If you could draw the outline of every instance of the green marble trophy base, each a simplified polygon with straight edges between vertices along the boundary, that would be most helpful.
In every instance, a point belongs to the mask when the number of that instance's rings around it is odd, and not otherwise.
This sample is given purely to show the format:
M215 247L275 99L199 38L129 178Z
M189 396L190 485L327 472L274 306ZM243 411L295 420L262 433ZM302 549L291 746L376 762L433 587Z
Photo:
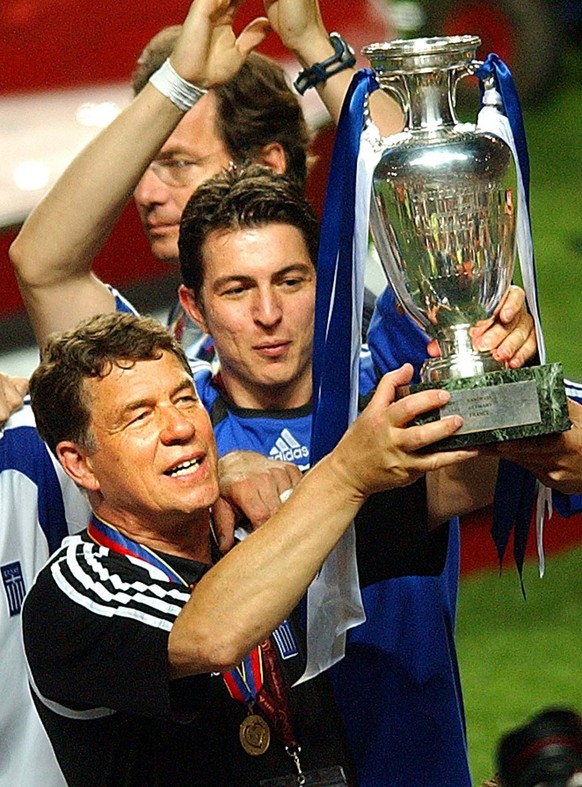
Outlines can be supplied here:
M426 413L414 420L412 424L425 424L453 414L460 414L464 420L463 427L452 436L429 446L427 451L456 449L566 431L571 427L564 384L562 365L558 363L541 366L502 370L468 378L451 379L436 383L421 383L405 387L407 393L442 387L451 393L451 400L442 408Z

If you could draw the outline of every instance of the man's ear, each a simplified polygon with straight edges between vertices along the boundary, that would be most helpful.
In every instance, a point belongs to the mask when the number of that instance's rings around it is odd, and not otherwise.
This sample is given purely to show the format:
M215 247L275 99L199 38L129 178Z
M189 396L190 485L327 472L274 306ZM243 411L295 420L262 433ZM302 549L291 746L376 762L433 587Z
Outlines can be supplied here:
M193 321L204 333L208 333L208 331L204 315L197 303L196 299L192 290L184 285L180 285L178 292L181 305L184 310Z
M57 456L63 468L69 477L78 485L90 491L96 491L100 488L100 484L94 474L91 459L88 453L76 443L71 441L63 441L57 444L56 449Z
M258 159L258 163L268 167L278 174L284 174L287 169L287 161L285 152L283 146L278 142L272 142L262 146Z

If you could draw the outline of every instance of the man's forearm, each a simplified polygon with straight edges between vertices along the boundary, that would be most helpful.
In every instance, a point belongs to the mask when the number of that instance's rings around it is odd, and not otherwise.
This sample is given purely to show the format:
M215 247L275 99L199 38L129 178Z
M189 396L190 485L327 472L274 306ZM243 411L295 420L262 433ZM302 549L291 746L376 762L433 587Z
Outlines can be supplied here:
M158 74L158 90L148 83L134 101L81 153L30 217L12 247L11 256L38 340L42 344L50 331L71 328L81 319L113 308L113 299L109 292L90 272L94 256L108 236L123 207L144 171L185 113L200 97L200 92L229 81L239 71L249 52L263 40L267 32L265 20L260 18L249 23L237 37L232 26L240 3L235 0L193 0L170 58L174 79ZM186 91L182 85L176 92L175 79L190 85Z
M435 527L447 521L454 516L459 516L476 511L493 503L498 466L497 457L481 456L462 464L449 467L427 474L427 488L429 523L431 527Z
M291 497L269 521L223 557L217 565L203 577L173 626L169 643L172 677L207 671L225 670L237 665L253 647L267 637L297 604L322 563L357 513L362 502L340 485L332 466L333 460L326 457L302 479Z
M133 102L81 152L29 217L11 248L10 254L38 341L42 344L50 331L69 328L81 319L114 308L113 296L91 273L92 261L109 235L123 208L144 170L183 115L171 102L151 86L147 86Z
M29 216L11 250L15 266L21 278L32 286L57 284L72 275L78 275L89 270L91 262L110 231L144 170L183 115L171 102L152 87L148 85L118 117L84 148L46 196Z
M394 402L395 387L410 381L412 367L404 367L382 378L372 400L332 452L317 464L301 481L289 499L269 521L229 553L204 576L174 624L169 640L169 655L173 677L208 671L222 671L239 662L246 653L272 631L297 603L310 582L365 500L376 492L407 485L425 473L472 457L476 452L463 450L433 454L418 450L453 433L461 424L461 418L451 417L419 427L406 427L410 420L448 400L448 393L439 390L424 391Z
M329 58L334 52L317 0L264 0L271 25L281 38L283 42L295 55L302 66L308 68ZM373 118L381 133L386 135L401 132L403 125L403 113L396 101L382 91L376 91L370 99ZM317 85L317 91L336 124L339 119L345 95L356 69L348 68L333 75L324 82Z

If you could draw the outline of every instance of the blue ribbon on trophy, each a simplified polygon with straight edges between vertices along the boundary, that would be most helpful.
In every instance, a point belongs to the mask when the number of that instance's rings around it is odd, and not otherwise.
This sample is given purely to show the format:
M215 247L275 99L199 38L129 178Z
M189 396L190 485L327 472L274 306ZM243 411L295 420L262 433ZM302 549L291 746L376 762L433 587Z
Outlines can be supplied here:
M378 87L374 72L362 69L354 77L344 103L336 135L327 190L318 262L314 349L312 461L317 461L334 447L356 414L358 357L360 346L360 326L364 271L367 257L369 210L373 168L377 160L361 154L360 141L364 127L364 112L368 95ZM330 557L308 591L308 667L302 679L308 679L343 656L345 632L358 619L357 608L361 601L354 584L357 577L354 556L346 562L346 554L353 546L354 534L351 528L344 542ZM518 164L520 214L517 241L523 280L531 313L535 320L540 359L545 361L545 350L539 315L528 205L529 163L520 107L509 68L492 54L477 73L481 79L493 75L508 114L495 110L501 125L509 129L508 133L495 132L509 144ZM521 578L523 564L536 487L534 476L505 460L500 470L493 514L492 535L501 561L514 526L514 558ZM540 556L540 572L543 573L542 525L546 491L538 493L538 548ZM350 577L346 591L338 573L339 565ZM320 638L321 626L329 633Z
M540 363L546 363L546 351L539 310L529 204L530 171L528 150L520 102L510 69L496 54L491 53L475 73L481 81L482 106L478 119L478 126L491 132L502 138L510 147L517 165L518 179L518 213L516 241L521 272L529 310L534 320ZM543 527L546 510L551 514L551 493L546 487L538 483L529 472L513 463L501 460L495 500L492 533L501 563L512 527L514 531L514 558L521 577L533 507L537 497L536 526L540 576L544 572Z
M350 386L353 369L357 370L360 349L364 259L354 253L354 245L360 238L355 236L357 220L361 225L361 217L356 205L356 178L365 103L370 92L377 89L378 85L371 71L363 70L356 73L345 99L337 131L331 162L322 224L318 264L313 362L313 384L314 400L311 455L313 463L333 449L355 416L354 407L357 402L357 391ZM367 250L367 224L366 220L364 243Z
M310 461L314 463L334 448L357 413L359 356L361 347L361 320L363 303L364 275L368 243L369 186L371 174L362 173L358 163L365 102L369 93L378 87L371 71L360 71L354 77L344 101L331 161L323 218L318 264L313 362L313 417ZM301 680L307 680L330 666L344 656L346 631L365 620L359 588L355 555L355 537L352 525L325 563L307 593L307 668Z

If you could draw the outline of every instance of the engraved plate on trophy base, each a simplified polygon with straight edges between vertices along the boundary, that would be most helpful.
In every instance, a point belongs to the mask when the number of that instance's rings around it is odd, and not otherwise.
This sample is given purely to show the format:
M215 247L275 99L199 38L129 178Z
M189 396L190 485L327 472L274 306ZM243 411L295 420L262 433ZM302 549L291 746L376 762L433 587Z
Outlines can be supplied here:
M497 371L474 377L447 380L439 383L420 383L406 388L407 394L434 388L443 388L451 392L451 399L444 407L415 418L414 424L423 424L457 413L464 418L463 427L452 436L428 447L426 451L455 449L567 431L571 425L569 418L561 363Z

